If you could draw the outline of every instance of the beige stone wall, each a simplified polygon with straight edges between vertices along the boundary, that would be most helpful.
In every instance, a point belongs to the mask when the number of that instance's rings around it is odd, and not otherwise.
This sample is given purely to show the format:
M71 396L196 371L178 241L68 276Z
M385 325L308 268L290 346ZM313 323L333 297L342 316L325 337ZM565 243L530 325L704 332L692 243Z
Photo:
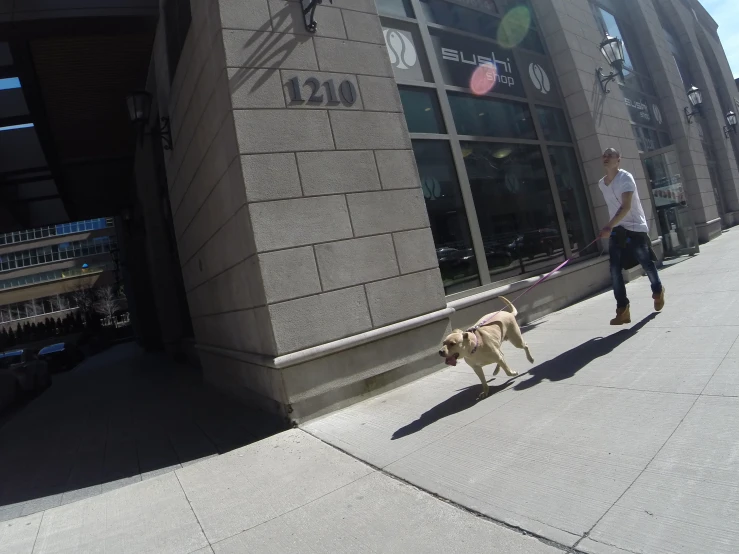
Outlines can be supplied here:
M290 399L285 374L272 366L275 358L357 335L445 308L445 301L428 220L397 89L393 79L374 2L339 0L319 7L317 34L306 33L297 0L253 0L248 5L232 0L193 1L192 22L171 87L161 21L154 49L158 101L171 116L174 149L167 157L167 177L182 270L197 341L207 380L265 408L284 412ZM293 102L288 89L291 78L299 78L305 100L311 95L305 79L352 83L357 101L331 102L325 87L322 102ZM386 363L381 368L345 368L347 382L391 369ZM395 354L396 365L429 351L429 344L416 345ZM312 362L311 371L320 373L321 360Z

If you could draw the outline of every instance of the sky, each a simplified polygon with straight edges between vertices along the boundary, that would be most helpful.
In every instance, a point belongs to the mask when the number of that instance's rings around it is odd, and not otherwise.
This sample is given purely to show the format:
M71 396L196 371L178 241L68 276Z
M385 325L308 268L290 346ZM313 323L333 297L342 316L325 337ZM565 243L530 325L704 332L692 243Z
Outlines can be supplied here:
M702 4L719 25L718 32L723 46L732 69L733 74L735 78L739 77L739 9L737 6L737 0L700 0Z

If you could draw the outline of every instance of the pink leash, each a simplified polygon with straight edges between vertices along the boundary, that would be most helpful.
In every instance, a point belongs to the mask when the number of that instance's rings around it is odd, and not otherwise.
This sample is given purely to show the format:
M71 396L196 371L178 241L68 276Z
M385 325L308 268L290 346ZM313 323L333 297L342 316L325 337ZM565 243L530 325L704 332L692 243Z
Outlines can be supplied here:
M514 305L518 300L548 279L555 273L563 268L575 258L572 256L545 275L540 278L537 282L525 290L512 301ZM475 333L482 327L486 326L488 322L504 310L506 308L502 308L489 317L484 319L474 326L468 329L467 332L470 332L475 339L475 345L472 350L471 354L475 353L478 347L477 337ZM581 250L586 250L600 239L596 238L583 249Z

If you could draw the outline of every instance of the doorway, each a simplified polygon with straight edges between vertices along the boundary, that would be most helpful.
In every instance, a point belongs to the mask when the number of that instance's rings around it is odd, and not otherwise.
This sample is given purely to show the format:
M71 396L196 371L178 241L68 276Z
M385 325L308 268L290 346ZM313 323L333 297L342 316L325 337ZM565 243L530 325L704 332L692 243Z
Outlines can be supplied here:
M665 253L665 257L677 257L685 255L693 255L699 252L697 230L694 224L687 201L687 195L684 188L679 161L674 145L660 150L646 153L641 156L654 206Z

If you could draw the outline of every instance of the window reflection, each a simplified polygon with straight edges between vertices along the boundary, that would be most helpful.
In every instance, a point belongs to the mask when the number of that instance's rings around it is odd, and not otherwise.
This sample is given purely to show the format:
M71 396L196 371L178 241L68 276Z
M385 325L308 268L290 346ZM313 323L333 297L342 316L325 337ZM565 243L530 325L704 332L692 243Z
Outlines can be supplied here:
M548 178L540 147L527 145L463 142L462 147L483 240L488 260L490 273L494 280L500 280L526 272L549 267L564 258L564 249Z
M458 134L462 135L510 138L537 139L536 133L528 105L523 103L489 98L482 98L461 94L449 94L449 100Z
M374 0L379 14L388 16L414 18L414 13L409 0Z
M413 140L413 147L426 204L445 291L449 294L480 286L476 259L474 253L467 217L449 144L447 141Z
M563 110L555 108L542 106L537 106L537 110L545 139L549 141L562 142L571 142L571 139L565 115Z
M597 251L597 245L592 245L588 250L582 250L595 239L594 234L588 199L585 192L574 148L549 146L548 149L569 239L573 254L582 255L593 253Z
M446 132L442 119L438 102L435 90L422 89L400 86L399 91L408 127L410 133L432 133L441 134Z
M441 0L421 0L421 4L424 14L429 22L453 28L492 39L498 38L501 21L499 17L504 15L504 11L500 10L492 0L479 0L475 3L477 9L464 8L458 4ZM517 44L517 47L533 50L540 53L544 51L542 43L533 25Z

